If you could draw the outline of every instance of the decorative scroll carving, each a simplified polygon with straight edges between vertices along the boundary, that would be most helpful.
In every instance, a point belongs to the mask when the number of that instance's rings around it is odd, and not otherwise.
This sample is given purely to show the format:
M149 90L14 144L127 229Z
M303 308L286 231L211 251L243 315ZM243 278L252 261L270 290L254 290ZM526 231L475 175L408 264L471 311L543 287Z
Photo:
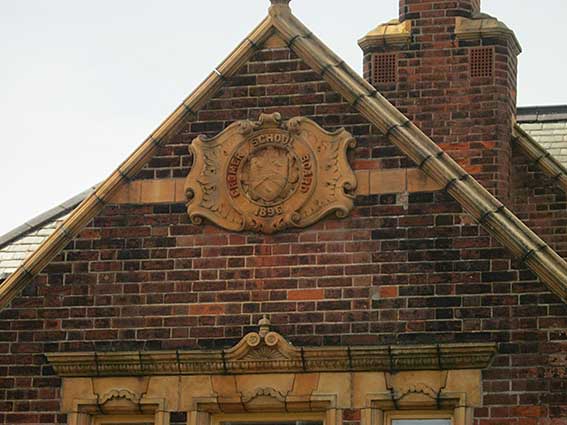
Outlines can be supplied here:
M278 402L282 403L286 403L286 395L281 393L273 388L259 388L255 391L251 392L242 394L241 400L243 404L247 404L259 397L268 397L273 399Z
M380 394L368 394L368 402L374 407L380 409L435 409L439 410L444 409L450 410L461 406L465 406L467 402L467 391L461 392L447 391L447 379L450 372L446 371L415 371L393 374L385 372L387 392ZM464 387L471 383L463 383Z
M481 405L481 370L460 371L450 370L431 371L410 371L398 373L384 373L385 381L385 388L379 388L379 391L366 393L366 405L371 407L365 414L363 421L364 425L390 423L393 416L405 411L410 415L419 411L432 411L451 418L454 425L473 425L473 408ZM370 387L368 382L366 388Z
M129 389L119 388L115 388L101 395L95 394L95 398L75 399L72 402L73 407L71 412L68 412L68 425L82 425L94 423L99 423L99 418L104 423L123 423L122 420L126 417L136 420L136 423L152 423L156 425L164 425L168 424L169 413L165 412L166 403L164 399L147 398L139 395Z
M234 123L216 137L210 139L200 136L191 143L190 150L195 162L186 182L186 193L189 200L188 213L194 223L201 223L204 218L230 231L250 231L269 234L291 228L303 228L313 224L328 214L334 213L341 218L346 217L353 207L354 192L357 184L355 175L348 163L346 152L356 144L354 138L343 129L332 133L324 130L310 119L298 117L283 123L280 114L276 113L270 115L262 114L257 122L241 121Z
M481 369L487 367L496 351L496 344L458 344L411 346L351 347L306 347L301 349L293 346L281 335L269 330L269 320L262 319L258 333L254 332L247 334L236 346L227 350L191 351L80 353L57 353L47 354L48 359L59 376L138 376L171 375L238 374L312 372L438 370L463 369Z
M414 383L407 385L401 393L400 399L410 394L422 394L432 399L436 399L440 392L441 389L435 390L428 385L424 383Z
M136 405L140 404L140 398L136 394L129 390L125 389L115 389L105 394L100 398L99 403L102 405L112 400L126 400Z
M241 363L248 368L261 367L263 362L276 362L281 361L294 363L301 361L301 351L293 346L285 340L282 336L275 332L262 332L262 330L258 333L248 333L236 346L231 349L226 351L224 356L227 363L233 364L237 364ZM256 366L255 362L259 362Z

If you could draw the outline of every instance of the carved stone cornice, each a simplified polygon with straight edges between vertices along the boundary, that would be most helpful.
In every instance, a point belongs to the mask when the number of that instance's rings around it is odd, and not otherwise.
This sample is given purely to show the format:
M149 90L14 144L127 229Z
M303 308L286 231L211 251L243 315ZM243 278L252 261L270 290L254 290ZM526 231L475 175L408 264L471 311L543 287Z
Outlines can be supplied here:
M292 345L276 332L269 332L266 324L260 328L260 333L250 332L233 348L226 350L202 351L124 352L51 353L46 355L58 376L67 377L127 376L239 374L320 372L381 371L480 369L487 367L496 351L496 344L455 344L408 346L348 347L311 347L299 348Z

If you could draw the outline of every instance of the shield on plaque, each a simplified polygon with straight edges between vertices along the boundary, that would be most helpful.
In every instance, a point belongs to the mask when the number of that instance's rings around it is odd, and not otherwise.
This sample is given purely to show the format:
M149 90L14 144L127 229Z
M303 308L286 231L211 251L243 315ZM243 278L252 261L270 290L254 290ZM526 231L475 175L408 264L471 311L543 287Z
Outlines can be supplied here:
M242 186L243 190L252 201L265 205L270 205L285 200L297 183L299 178L299 173L296 158L286 150L275 146L267 146L256 151L250 156L244 165L242 171Z

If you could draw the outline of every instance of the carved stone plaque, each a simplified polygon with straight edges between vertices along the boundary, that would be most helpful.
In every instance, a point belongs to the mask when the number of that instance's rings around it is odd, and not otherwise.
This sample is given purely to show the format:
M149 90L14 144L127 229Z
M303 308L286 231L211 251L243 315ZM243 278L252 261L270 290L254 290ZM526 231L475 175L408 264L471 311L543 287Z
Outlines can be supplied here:
M355 146L355 139L343 129L331 133L324 130L310 119L298 117L283 123L280 114L262 114L258 122L246 121L235 122L211 140L199 135L189 147L195 161L186 182L186 193L189 200L188 213L194 223L201 224L203 217L230 231L252 231L269 234L289 228L303 228L315 223L327 214L334 213L341 218L346 217L352 209L356 178L347 161L347 150Z

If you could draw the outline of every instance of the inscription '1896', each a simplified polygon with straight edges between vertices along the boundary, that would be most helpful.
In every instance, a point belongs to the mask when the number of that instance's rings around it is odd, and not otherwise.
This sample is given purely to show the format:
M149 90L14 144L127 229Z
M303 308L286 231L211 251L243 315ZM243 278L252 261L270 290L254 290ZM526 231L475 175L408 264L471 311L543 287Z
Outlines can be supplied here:
M284 210L282 206L278 206L274 207L261 207L256 210L254 214L258 217L263 217L261 218L269 217L273 217L284 214Z

